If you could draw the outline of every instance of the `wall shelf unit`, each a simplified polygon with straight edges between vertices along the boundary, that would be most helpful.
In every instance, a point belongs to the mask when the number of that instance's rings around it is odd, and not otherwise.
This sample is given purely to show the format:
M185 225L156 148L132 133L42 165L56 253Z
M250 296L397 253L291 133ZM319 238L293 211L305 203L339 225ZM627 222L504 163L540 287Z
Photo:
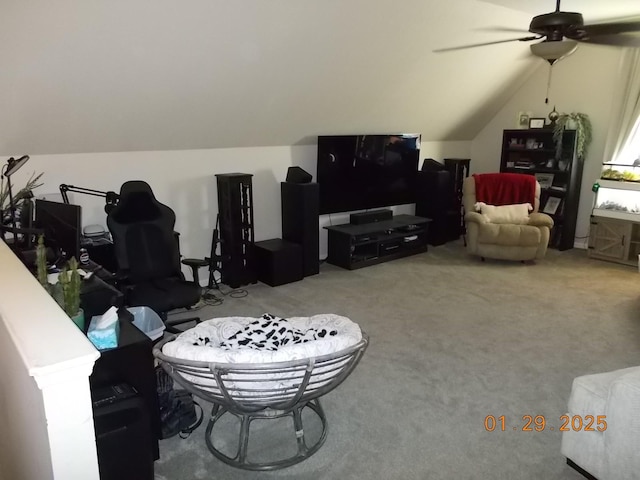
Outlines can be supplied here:
M576 130L564 130L561 148L556 148L552 128L537 129L504 130L503 137L500 171L503 172L535 175L541 185L540 211L552 216L555 224L551 233L550 247L565 250L573 248L574 243L582 176L582 163L576 154Z

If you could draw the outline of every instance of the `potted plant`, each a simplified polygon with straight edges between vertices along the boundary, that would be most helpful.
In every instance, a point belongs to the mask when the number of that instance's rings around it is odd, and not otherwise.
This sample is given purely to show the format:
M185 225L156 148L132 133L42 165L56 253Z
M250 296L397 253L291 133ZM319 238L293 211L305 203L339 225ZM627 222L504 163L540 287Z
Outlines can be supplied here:
M569 114L564 113L559 115L554 125L553 133L553 137L556 144L556 158L560 159L562 147L562 141L563 133L566 128L573 127L576 131L576 156L581 160L585 159L589 146L592 140L592 126L589 118L587 114L573 112Z
M84 313L80 306L80 297L82 282L78 269L78 264L75 258L71 259L59 274L58 281L55 285L51 285L48 281L46 258L46 248L44 242L44 237L40 234L36 248L36 256L37 278L39 282L43 287L57 302L80 329L84 331Z
M84 331L84 313L80 306L80 296L82 280L78 271L78 262L73 256L63 268L60 273L58 278L58 282L61 287L62 295L62 307L68 315L80 329Z
M52 294L52 290L51 286L48 281L48 277L46 255L46 248L44 244L44 236L40 235L38 238L38 242L36 248L36 256L37 278L39 282L48 293Z
M12 195L15 209L19 209L19 205L26 199L33 197L32 191L44 184L40 182L43 173L38 174L36 175L34 171L25 185L25 186L16 193ZM10 207L9 203L9 195L8 182L4 183L4 176L0 174L0 219L3 220L8 216Z

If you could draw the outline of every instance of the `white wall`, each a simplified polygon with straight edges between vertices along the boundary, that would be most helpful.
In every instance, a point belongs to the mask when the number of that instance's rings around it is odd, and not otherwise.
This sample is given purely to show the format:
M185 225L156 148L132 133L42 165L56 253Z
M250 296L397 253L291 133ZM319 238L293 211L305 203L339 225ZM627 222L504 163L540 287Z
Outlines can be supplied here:
M88 378L99 353L26 269L4 243L0 241L0 362L2 369L0 381L0 480L99 480L92 410Z
M540 60L539 68L474 139L471 149L471 170L476 173L498 171L500 164L502 129L517 128L516 122L518 111L531 111L535 117L546 117L555 106L559 113L579 112L588 114L593 125L593 140L584 163L583 174L576 232L576 246L585 246L589 232L589 223L593 200L592 185L600 177L614 88L621 52L619 48L580 44L577 51L568 57L561 60L552 67L552 80L548 105L544 103L550 65Z
M42 172L44 185L35 191L36 196L52 193L57 194L61 183L103 191L118 191L122 183L128 180L144 180L150 184L158 200L170 206L176 213L176 230L180 232L181 252L186 257L202 258L209 255L217 211L217 190L215 174L237 172L253 174L255 241L281 237L280 182L285 180L288 167L294 165L299 166L316 177L316 145L285 147L261 147L224 149L55 155L33 155L27 164L12 177L16 190L22 187L31 174ZM421 146L421 158L434 158L440 161L444 158L469 158L470 142L424 142ZM103 198L70 192L70 201L83 207L83 225L99 224L106 228ZM326 232L322 227L326 225L348 222L348 213L320 216L320 258L326 257ZM413 213L413 204L395 210L399 213ZM185 268L185 274L189 275L189 269Z
M0 17L0 56L7 67L0 76L2 111L0 118L0 150L4 155L171 150L312 144L316 135L345 133L424 132L425 140L470 140L502 101L515 77L535 61L522 53L527 47L517 42L496 45L482 52L473 49L435 54L432 49L504 39L505 33L485 31L479 26L491 25L527 27L531 14L476 0L376 0L298 2L294 0L244 0L240 3L226 0L129 0L125 2L89 2L81 0L60 0L56 3L7 1Z

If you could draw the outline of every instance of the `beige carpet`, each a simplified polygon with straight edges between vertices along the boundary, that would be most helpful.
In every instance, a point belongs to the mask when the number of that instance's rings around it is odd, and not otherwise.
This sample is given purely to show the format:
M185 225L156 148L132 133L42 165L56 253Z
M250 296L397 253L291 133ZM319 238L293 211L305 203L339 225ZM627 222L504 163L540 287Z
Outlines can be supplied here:
M371 344L358 368L345 383L322 399L329 421L329 436L320 451L303 463L274 473L247 472L226 466L209 453L204 442L204 424L187 439L173 438L161 441L161 459L156 462L156 478L164 480L221 479L526 479L581 479L560 454L560 415L564 415L573 377L640 364L640 275L637 268L588 259L584 250L550 251L546 259L533 265L479 259L466 254L461 241L432 248L424 254L350 272L324 263L319 275L273 289L261 283L247 287L248 297L237 299L226 297L221 306L201 309L203 319L230 315L255 316L268 312L285 317L331 311L348 316L370 334ZM523 415L543 415L553 431L523 432ZM484 422L486 415L506 416L507 431L486 432ZM278 452L280 440L263 440Z

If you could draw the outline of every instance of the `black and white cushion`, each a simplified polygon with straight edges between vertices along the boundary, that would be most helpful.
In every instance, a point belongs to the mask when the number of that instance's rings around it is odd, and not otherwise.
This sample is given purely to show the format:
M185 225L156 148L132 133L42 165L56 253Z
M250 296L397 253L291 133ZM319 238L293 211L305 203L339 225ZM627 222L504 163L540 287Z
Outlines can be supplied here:
M291 317L286 319L265 313L261 318L243 317L225 317L205 321L179 335L175 341L167 343L162 352L173 357L191 360L232 363L263 363L285 361L303 358L309 358L336 352L358 343L362 337L359 326L346 317L333 314L322 314L309 317Z

